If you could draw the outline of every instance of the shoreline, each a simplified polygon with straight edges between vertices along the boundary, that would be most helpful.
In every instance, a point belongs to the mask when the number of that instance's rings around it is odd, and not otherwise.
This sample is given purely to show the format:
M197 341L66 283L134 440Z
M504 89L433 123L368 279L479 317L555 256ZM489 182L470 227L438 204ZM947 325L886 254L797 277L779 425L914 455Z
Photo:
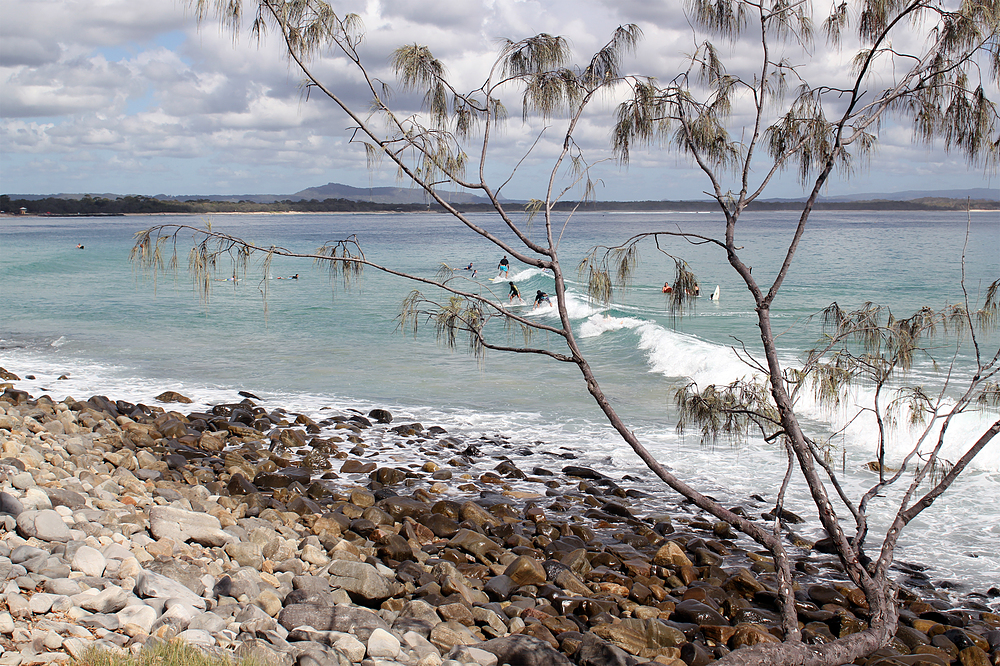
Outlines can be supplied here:
M36 650L35 633L71 617L98 643L129 649L178 636L204 648L234 652L256 649L276 663L287 664L289 656L334 650L358 664L365 658L436 666L449 657L487 665L519 648L533 650L552 663L629 663L584 660L586 654L687 665L692 655L710 660L751 641L772 640L777 626L769 601L770 561L736 539L728 527L678 506L669 514L649 515L643 493L591 469L562 464L522 471L503 455L505 441L462 440L431 424L397 423L386 410L335 412L318 422L302 414L258 407L252 397L205 412L183 414L183 395L162 395L155 406L131 405L98 397L56 403L9 388L0 399L5 532L0 545L0 570L8 560L19 592L5 592L10 622L0 613L0 639L25 665L62 662L88 642L82 635L60 636L59 648ZM997 654L988 632L1000 629L1000 617L988 610L989 592L969 595L957 606L925 587L926 601L909 592L905 597L907 650L944 658L933 643L931 625L955 629L949 618L961 608L973 648ZM797 559L808 572L804 614L816 638L859 627L831 616L865 622L855 591L837 582L833 558L804 550ZM28 534L53 513L62 519L61 540ZM193 607L181 618L163 601L172 595ZM156 592L157 575L182 582L184 589ZM100 574L80 556L82 550L92 561L105 561ZM18 502L34 521L9 514ZM290 454L307 450L308 471ZM820 599L839 610L824 617ZM491 472L472 464L489 458ZM118 599L105 607L90 597Z

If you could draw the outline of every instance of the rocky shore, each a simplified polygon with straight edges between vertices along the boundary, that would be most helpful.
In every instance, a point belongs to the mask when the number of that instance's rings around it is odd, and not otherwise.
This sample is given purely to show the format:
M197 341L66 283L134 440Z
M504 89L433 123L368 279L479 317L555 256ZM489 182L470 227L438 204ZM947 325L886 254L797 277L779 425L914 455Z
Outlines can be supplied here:
M780 638L771 561L740 542L728 526L695 514L663 514L641 493L587 467L521 470L510 458L485 456L478 441L462 441L438 427L396 422L388 411L330 413L322 419L260 406L253 396L203 412L183 412L184 395L163 394L149 407L95 396L87 400L35 398L9 384L0 398L0 666L66 663L93 645L135 651L152 642L181 639L208 652L256 657L275 666L492 664L590 666L641 663L702 666L737 648ZM926 587L920 595L901 591L901 625L894 642L864 663L876 665L1000 665L1000 618L986 603L995 589L954 602ZM864 596L840 579L835 560L804 543L796 567L803 575L798 611L808 641L822 643L866 627Z

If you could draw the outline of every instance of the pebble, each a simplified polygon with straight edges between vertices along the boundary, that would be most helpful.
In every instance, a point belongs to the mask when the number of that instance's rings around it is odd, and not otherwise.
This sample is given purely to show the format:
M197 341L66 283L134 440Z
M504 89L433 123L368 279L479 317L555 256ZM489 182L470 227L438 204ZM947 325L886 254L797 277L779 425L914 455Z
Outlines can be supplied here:
M648 664L702 666L743 645L779 640L772 565L718 522L678 508L674 516L644 514L649 508L600 472L577 466L565 467L561 476L539 467L522 471L510 457L494 462L485 451L505 451L503 440L462 441L437 428L395 421L387 410L326 415L323 420L258 406L248 399L194 414L100 398L56 403L8 388L0 397L0 592L6 611L0 613L0 665L68 663L96 644L138 651L148 640L176 638L214 652L259 656L277 666L343 664L426 666L522 664ZM902 592L900 628L894 641L865 662L865 666L929 663L1000 665L1000 616L990 609L988 595L970 595L956 602L925 586L926 596ZM834 558L808 550L800 560L799 616L807 639L821 643L866 627L867 611L863 595L838 576Z

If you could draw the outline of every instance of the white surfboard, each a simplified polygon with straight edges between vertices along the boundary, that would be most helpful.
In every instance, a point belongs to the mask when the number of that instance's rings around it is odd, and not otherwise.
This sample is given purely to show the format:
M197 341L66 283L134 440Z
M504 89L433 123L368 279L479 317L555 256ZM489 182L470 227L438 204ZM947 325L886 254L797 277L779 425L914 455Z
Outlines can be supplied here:
M721 286L717 285L713 293L711 294L710 299L713 301L719 301L720 297L720 287Z

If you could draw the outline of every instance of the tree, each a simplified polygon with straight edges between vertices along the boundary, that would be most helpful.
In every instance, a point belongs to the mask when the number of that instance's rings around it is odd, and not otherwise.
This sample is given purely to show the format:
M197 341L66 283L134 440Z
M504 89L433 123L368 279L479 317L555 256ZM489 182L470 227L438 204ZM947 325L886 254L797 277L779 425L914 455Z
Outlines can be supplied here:
M994 166L1000 146L993 100L1000 73L1000 1L948 3L931 0L862 0L837 4L821 26L831 47L852 40L857 46L848 82L811 83L803 66L815 45L810 3L692 0L688 13L698 35L687 68L666 84L625 72L624 61L642 36L638 25L619 26L604 47L580 67L572 67L566 40L545 34L505 43L480 88L465 93L450 85L443 65L423 46L399 47L390 59L402 89L423 95L423 113L396 112L389 103L388 88L374 77L358 53L363 35L357 15L340 15L320 0L256 0L251 25L252 35L277 31L310 90L320 92L353 120L353 141L363 144L371 163L387 160L460 222L519 262L552 272L560 324L551 326L505 308L502 300L472 289L450 270L434 279L414 277L367 260L356 237L333 242L312 255L348 284L368 267L434 287L434 295L415 290L403 304L402 323L415 329L429 321L450 346L464 336L473 352L502 351L535 354L575 365L608 422L661 480L699 507L740 530L769 551L776 565L784 641L740 649L722 660L726 663L840 664L871 653L891 640L899 623L895 588L888 574L901 530L945 491L1000 430L999 419L941 473L940 451L953 418L984 400L996 402L999 353L982 349L979 325L995 326L999 279L979 305L970 297L943 312L924 311L902 320L873 304L851 314L833 306L825 313L829 336L799 370L781 366L770 316L818 196L834 170L846 173L873 155L880 126L891 116L912 122L918 141L938 140L976 164ZM697 424L709 437L755 431L785 447L789 469L805 478L818 515L848 576L863 593L872 613L869 628L823 645L806 645L798 625L793 588L795 577L783 537L781 488L770 529L722 506L660 465L617 414L577 343L566 307L565 269L557 256L561 230L553 216L554 205L582 189L584 199L593 193L595 167L574 138L595 97L620 94L612 140L614 155L624 164L639 147L679 151L703 172L726 223L720 239L677 231L646 231L612 248L596 248L579 267L594 299L606 302L632 278L640 244L650 242L676 261L671 307L683 314L695 276L671 242L708 244L722 251L753 297L763 359L745 355L760 377L724 387L689 387L677 394L683 424ZM936 325L958 327L972 341L976 368L956 390L929 397L910 392L912 408L927 424L924 436L895 473L888 474L879 445L879 481L859 499L848 498L817 443L803 431L795 412L796 394L811 389L832 397L845 381L869 381L881 399ZM523 113L562 124L561 146L542 194L528 206L527 220L541 219L546 242L531 240L519 211L508 210L486 175L494 139L507 116L504 100L518 93ZM796 170L808 194L781 268L770 285L758 283L738 241L741 215L786 168ZM261 248L230 235L178 225L160 225L138 237L132 258L148 267L163 268L161 248L187 229L200 236L190 258L196 282L207 296L216 262L228 255L245 270L249 256L304 256L279 248ZM311 62L328 48L350 61L364 80L371 106L364 112L350 106L336 90L313 73ZM873 559L866 554L870 498L905 479L904 470L915 471ZM510 234L500 237L456 210L440 192L453 186L488 197ZM226 27L238 31L245 11L241 0L195 1L200 19L214 13ZM755 45L756 63L748 72L728 73L723 54L727 39ZM548 334L565 348L531 344L534 331ZM872 408L882 422L888 407L878 398ZM839 516L833 502L840 501L851 515ZM911 39L914 25L923 41Z

